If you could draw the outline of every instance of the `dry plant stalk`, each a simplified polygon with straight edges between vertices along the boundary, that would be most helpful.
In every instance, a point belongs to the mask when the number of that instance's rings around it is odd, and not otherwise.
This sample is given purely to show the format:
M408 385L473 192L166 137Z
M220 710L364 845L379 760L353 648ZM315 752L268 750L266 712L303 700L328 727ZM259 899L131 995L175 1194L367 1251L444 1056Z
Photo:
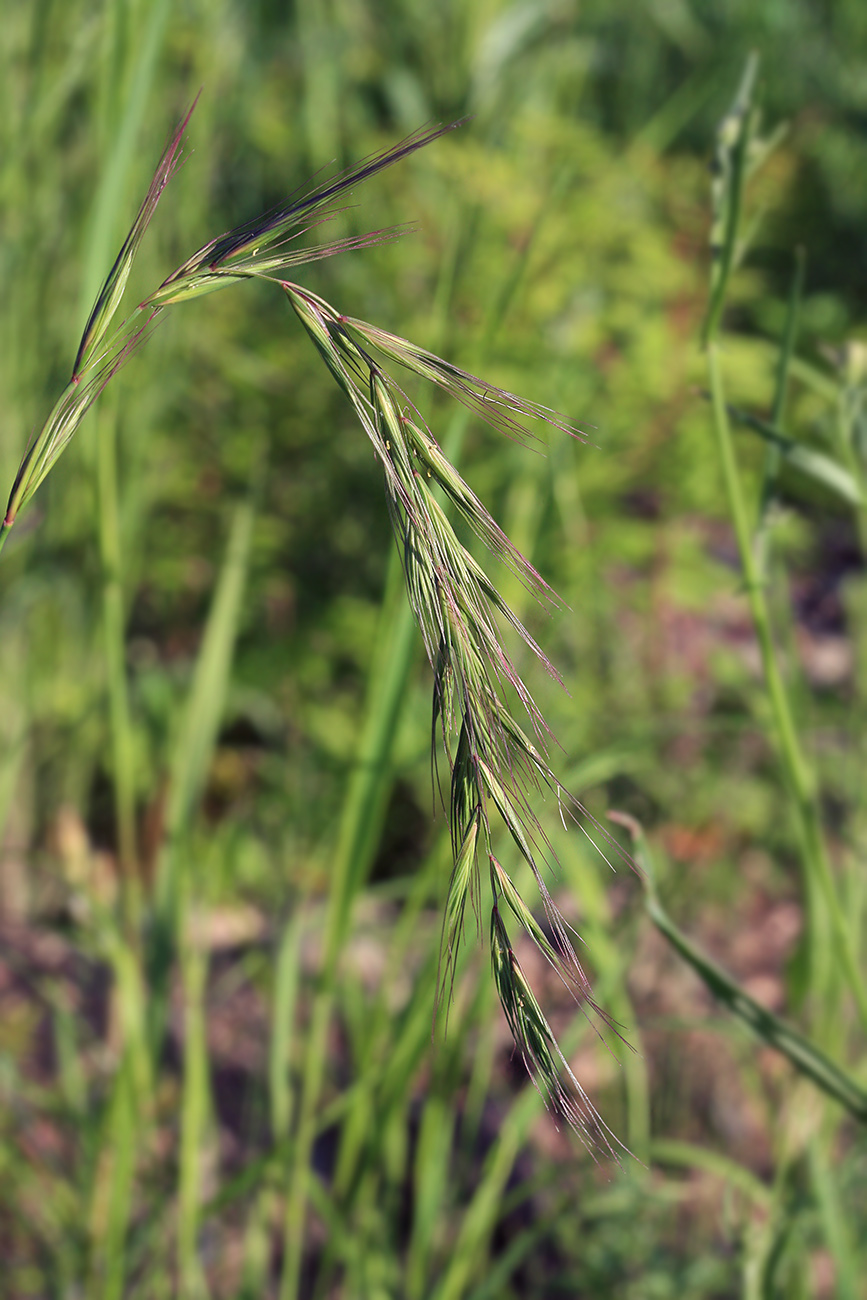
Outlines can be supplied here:
M525 422L538 419L575 437L581 433L559 414L496 387L396 335L339 312L319 296L285 278L288 271L304 263L393 239L405 228L383 230L299 249L291 241L340 212L333 204L353 186L432 142L460 123L420 130L395 146L304 192L281 208L207 243L143 300L119 327L112 329L136 252L165 188L180 164L183 138L194 104L171 138L137 216L93 308L78 348L70 382L22 460L0 529L0 549L16 519L68 443L89 408L168 307L250 278L278 283L340 388L351 402L383 469L395 534L402 551L408 594L434 674L433 713L450 769L449 817L454 862L444 916L438 1002L449 999L468 903L480 918L485 868L491 892L490 942L494 981L510 1027L529 1072L552 1109L575 1130L588 1147L616 1156L617 1143L569 1068L515 953L504 919L507 914L534 941L586 1014L590 1010L610 1024L595 1002L563 919L545 883L543 870L552 852L529 802L534 787L554 791L561 813L587 814L563 789L545 757L548 726L502 645L499 619L510 626L558 681L555 669L459 538L432 490L436 487L480 539L540 601L553 605L558 599L531 564L516 549L446 457L436 439L384 364L393 363L445 391L494 428L521 440L533 438ZM540 924L493 852L493 828L502 822L532 873L541 896L546 925ZM505 702L506 687L513 691L529 720L532 741Z

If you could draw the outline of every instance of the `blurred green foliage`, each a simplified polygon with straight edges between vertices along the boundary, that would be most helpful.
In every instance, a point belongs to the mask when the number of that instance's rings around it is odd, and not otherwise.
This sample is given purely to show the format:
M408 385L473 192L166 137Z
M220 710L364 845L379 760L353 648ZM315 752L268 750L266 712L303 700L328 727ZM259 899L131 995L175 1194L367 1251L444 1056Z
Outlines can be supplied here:
M510 1051L484 964L469 938L448 1023L430 1036L449 851L430 806L430 674L407 622L378 469L363 434L279 295L253 284L179 307L116 381L14 531L0 567L0 1239L9 1297L53 1296L684 1297L864 1295L865 1139L739 1033L650 935L637 882L608 870L548 802L542 815L562 864L556 895L586 941L599 995L641 1054L601 1046L543 971L542 999L607 1121L650 1166L601 1171L556 1131ZM803 973L795 826L773 753L712 439L699 337L706 301L711 141L752 47L762 55L761 105L789 131L749 191L763 219L731 290L723 357L732 404L768 415L796 245L808 256L787 432L830 454L863 451L860 360L867 251L867 11L859 0L602 0L423 4L420 0L221 0L72 2L9 0L0 25L0 481L10 484L23 449L67 380L80 331L170 132L201 86L186 165L167 191L134 270L134 302L208 238L275 205L321 168L360 159L432 119L471 118L460 130L358 190L345 232L417 222L402 241L305 268L305 282L335 303L585 424L588 446L552 436L543 456L469 425L460 454L465 477L570 608L550 619L502 583L568 685L529 680L559 742L562 780L600 816L613 804L648 826L670 909L729 966L793 1017L816 1012ZM833 860L853 924L863 916L867 607L862 564L864 528L829 492L784 465L768 592L803 740L818 771ZM823 1047L860 1067L864 1056L844 1001L824 1025ZM747 486L758 501L765 448L750 431L736 434ZM117 535L111 539L99 455L117 449ZM132 803L134 861L121 855L124 780ZM439 437L458 434L439 399L424 409Z

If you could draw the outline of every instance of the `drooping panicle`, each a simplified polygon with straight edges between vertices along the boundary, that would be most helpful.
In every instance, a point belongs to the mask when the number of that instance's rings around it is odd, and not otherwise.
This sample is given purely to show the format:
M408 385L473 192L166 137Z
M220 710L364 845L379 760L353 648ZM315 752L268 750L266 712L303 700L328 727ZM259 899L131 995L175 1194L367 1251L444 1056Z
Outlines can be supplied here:
M566 1063L509 939L502 914L509 912L553 967L584 1013L593 1012L612 1027L593 999L590 985L544 877L554 854L531 805L534 793L549 791L574 814L585 811L565 794L547 760L548 727L503 640L507 627L557 681L557 671L454 528L452 511L543 607L553 608L558 598L529 561L521 555L459 473L389 368L399 366L454 398L492 427L524 442L535 438L527 424L540 421L575 437L583 435L565 416L490 383L389 331L341 313L319 295L286 279L287 271L306 262L397 238L400 226L300 248L292 242L342 210L334 206L356 185L442 136L458 124L428 128L296 196L280 208L206 243L138 305L128 321L111 330L139 245L167 184L177 169L189 112L169 142L134 222L92 310L77 352L73 378L21 462L0 531L0 548L20 509L44 479L92 404L168 307L248 278L278 282L332 376L353 407L383 470L388 505L402 557L408 596L432 666L434 759L438 732L449 767L448 812L453 860L443 921L437 1005L449 1004L468 906L483 929L483 863L487 863L492 904L490 936L494 978L508 1023L530 1072L547 1101L588 1142L615 1154L608 1132ZM494 851L494 835L504 831L538 888L544 919L538 919ZM525 730L515 717L523 711L531 725Z
M514 547L445 455L434 436L385 366L390 360L450 392L501 429L513 431L513 411L532 418L544 417L573 432L568 422L460 370L428 352L365 323L340 315L330 303L300 286L284 282L283 289L333 376L351 401L382 464L391 515L402 554L408 595L434 672L433 730L439 726L451 773L448 807L453 859L443 918L437 1004L448 1003L456 973L461 937L469 904L481 926L481 860L487 859L494 906L491 937L495 979L509 1024L526 1062L548 1102L588 1142L614 1152L605 1127L570 1073L506 934L501 908L507 908L541 951L585 1014L597 1014L603 1026L617 1031L593 999L590 982L571 941L567 926L545 882L544 869L554 856L530 803L533 789L548 788L561 800L564 794L544 754L546 723L504 646L499 622L509 625L556 678L547 658L458 536L442 502L450 504L498 559L514 572L534 595L551 605L556 595ZM535 879L546 924L540 923L492 849L493 823L500 822ZM505 699L512 692L531 721L534 744L515 719Z

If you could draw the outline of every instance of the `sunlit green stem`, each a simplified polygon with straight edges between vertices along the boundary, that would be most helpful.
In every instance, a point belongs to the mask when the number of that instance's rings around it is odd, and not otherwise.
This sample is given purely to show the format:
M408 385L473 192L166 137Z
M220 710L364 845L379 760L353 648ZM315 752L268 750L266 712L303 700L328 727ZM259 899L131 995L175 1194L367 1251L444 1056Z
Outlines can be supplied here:
M775 650L766 598L752 545L744 493L733 446L725 398L718 341L714 337L708 342L707 349L714 429L729 508L735 530L747 596L756 633L784 773L796 806L803 857L810 929L810 957L818 987L827 989L828 975L827 945L823 940L822 903L830 920L837 957L858 1005L862 1020L867 1027L867 995L855 956L853 940L838 898L824 841L814 777L804 757Z

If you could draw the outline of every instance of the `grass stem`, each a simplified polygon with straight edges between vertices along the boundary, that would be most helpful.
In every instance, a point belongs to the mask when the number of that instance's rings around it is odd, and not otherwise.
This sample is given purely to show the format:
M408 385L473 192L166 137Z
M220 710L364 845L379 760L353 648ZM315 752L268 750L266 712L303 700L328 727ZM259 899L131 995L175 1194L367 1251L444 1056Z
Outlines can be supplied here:
M116 406L112 403L101 410L97 433L97 473L99 541L102 566L103 639L109 700L115 815L117 827L118 856L124 918L131 935L137 932L141 904L135 818L135 764L133 732L127 687L125 655L125 620L116 456L117 444Z
M726 972L697 947L679 928L669 916L659 898L653 864L641 827L631 817L618 813L610 817L628 828L634 839L636 858L641 868L645 888L647 913L659 931L679 954L697 973L711 992L762 1041L786 1057L797 1070L842 1106L860 1123L867 1124L867 1091L811 1041L754 999Z
M826 910L834 940L833 950L857 1004L862 1023L867 1027L867 994L855 954L853 939L838 898L824 840L814 777L804 756L786 688L776 654L766 598L753 546L743 488L731 434L721 368L719 343L714 336L708 341L707 352L714 431L728 504L735 531L748 601L756 634L782 766L796 810L804 867L809 922L810 963L816 988L827 990L831 952L826 935L827 923L822 914Z

